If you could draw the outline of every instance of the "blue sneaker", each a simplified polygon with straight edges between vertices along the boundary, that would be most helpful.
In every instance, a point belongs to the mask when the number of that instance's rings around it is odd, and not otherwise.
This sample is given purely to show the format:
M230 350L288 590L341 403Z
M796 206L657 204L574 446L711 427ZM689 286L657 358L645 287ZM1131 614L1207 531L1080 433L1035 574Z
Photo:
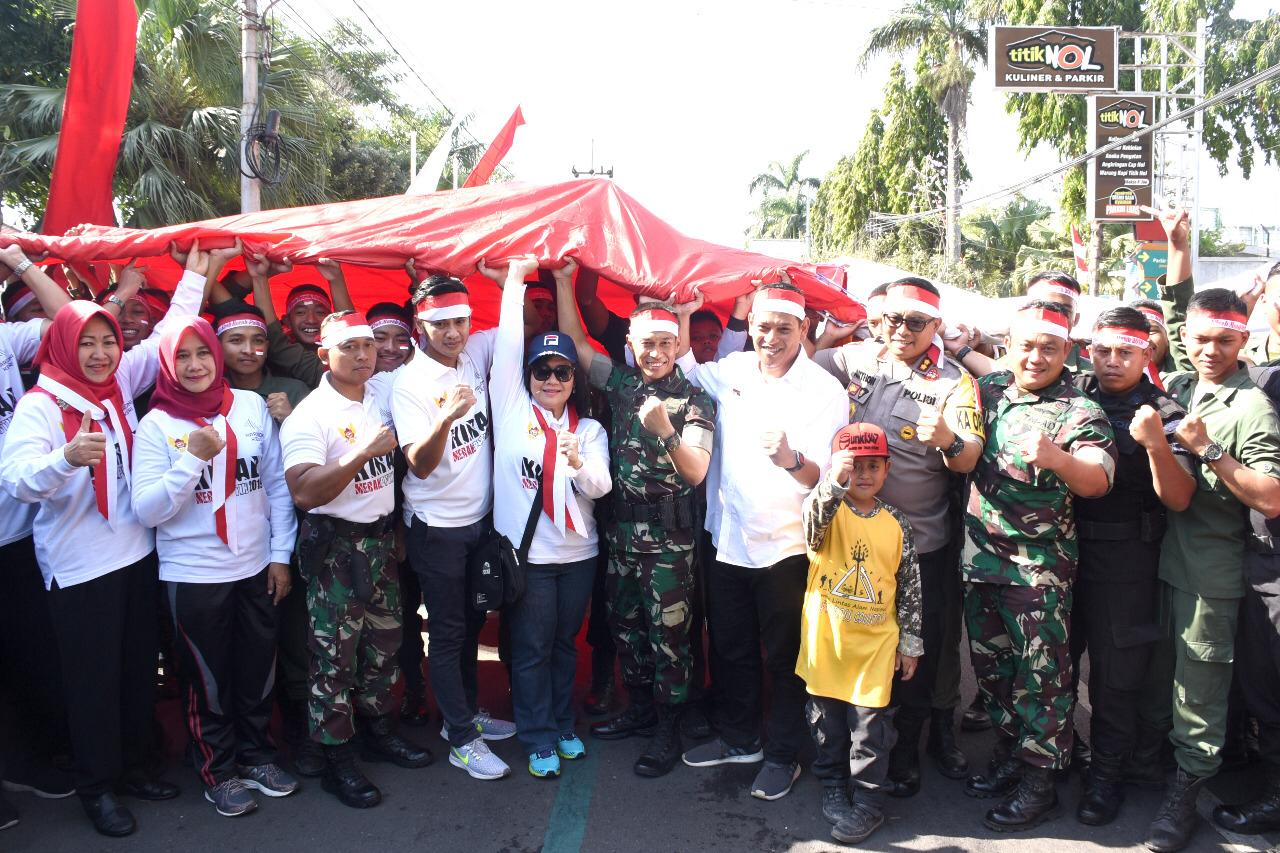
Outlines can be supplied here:
M531 775L538 778L547 778L558 777L561 771L560 760L555 750L546 749L530 755L528 768Z
M575 760L583 758L586 753L584 742L573 732L564 732L559 737L556 750L560 758L566 760Z

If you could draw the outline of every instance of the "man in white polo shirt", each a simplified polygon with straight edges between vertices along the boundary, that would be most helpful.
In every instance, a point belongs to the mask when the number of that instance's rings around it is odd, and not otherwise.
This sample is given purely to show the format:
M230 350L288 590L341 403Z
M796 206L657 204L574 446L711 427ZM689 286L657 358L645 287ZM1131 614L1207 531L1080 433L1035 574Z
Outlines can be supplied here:
M514 736L514 725L482 713L477 704L477 642L486 615L471 608L466 593L466 563L487 534L492 503L492 449L487 381L495 339L493 331L471 334L471 310L467 288L457 279L435 274L421 283L415 293L415 323L425 344L424 353L402 368L394 381L391 408L399 441L409 466L403 484L409 562L418 578L430 620L428 651L430 684L444 720L444 735L450 744L450 763L479 779L498 779L510 773L509 767L489 750L485 742Z
M684 763L697 767L765 761L751 788L752 796L772 800L786 795L800 771L796 756L809 740L804 714L806 687L795 671L808 564L800 507L829 460L831 436L848 422L847 398L841 384L807 356L802 345L808 331L803 292L788 283L766 286L756 293L748 320L754 352L733 353L716 362L699 365L690 377L718 403L715 443L708 476L706 525L718 552L707 578L708 625L717 660L717 677L720 687L720 738L685 752ZM762 677L765 666L773 677L766 743L761 748Z
M391 690L398 676L397 655L401 639L399 586L391 553L394 546L394 431L385 425L374 394L366 387L378 355L372 330L363 314L347 311L329 315L322 323L318 355L328 369L315 389L292 413L280 430L286 480L296 505L307 513L300 526L299 569L305 582L311 629L310 727L312 739L324 746L326 765L321 786L352 808L367 808L380 803L380 791L357 769L350 743L355 734L354 714L362 718L364 757L413 768L431 763L431 753L396 736L391 722L397 707Z

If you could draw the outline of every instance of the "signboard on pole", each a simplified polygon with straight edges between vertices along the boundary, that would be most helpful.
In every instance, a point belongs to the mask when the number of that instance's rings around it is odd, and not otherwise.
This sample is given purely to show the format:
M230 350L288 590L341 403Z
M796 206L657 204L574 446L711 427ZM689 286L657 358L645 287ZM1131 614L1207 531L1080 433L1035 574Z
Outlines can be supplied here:
M1151 206L1153 197L1154 163L1152 134L1148 133L1089 161L1087 184L1089 219L1096 221L1137 221L1151 218L1140 210L1140 206ZM1089 98L1088 108L1090 149L1095 149L1147 127L1154 122L1154 97L1138 95L1100 95Z
M989 35L989 66L994 70L996 90L1031 92L1114 92L1118 90L1119 46L1119 27L1104 27L993 26Z

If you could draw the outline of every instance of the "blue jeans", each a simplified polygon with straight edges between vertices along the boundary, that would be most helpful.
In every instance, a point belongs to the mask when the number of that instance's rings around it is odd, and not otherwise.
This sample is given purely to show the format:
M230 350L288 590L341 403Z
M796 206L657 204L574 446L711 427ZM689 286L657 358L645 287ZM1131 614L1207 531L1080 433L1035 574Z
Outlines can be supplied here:
M575 720L572 698L577 663L576 636L582 625L594 582L596 559L563 564L528 564L526 594L504 613L510 619L512 642L512 685L514 714L520 742L528 753L555 748L560 734L573 731Z

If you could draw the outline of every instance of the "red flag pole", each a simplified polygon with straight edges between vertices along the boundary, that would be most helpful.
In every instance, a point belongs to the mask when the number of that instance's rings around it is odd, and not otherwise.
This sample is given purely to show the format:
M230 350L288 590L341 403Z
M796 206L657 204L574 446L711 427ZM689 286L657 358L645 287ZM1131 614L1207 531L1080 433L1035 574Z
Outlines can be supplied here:
M474 169L463 184L463 188L480 186L487 183L497 166L509 151L513 143L516 129L525 123L519 105L495 137L482 156Z

